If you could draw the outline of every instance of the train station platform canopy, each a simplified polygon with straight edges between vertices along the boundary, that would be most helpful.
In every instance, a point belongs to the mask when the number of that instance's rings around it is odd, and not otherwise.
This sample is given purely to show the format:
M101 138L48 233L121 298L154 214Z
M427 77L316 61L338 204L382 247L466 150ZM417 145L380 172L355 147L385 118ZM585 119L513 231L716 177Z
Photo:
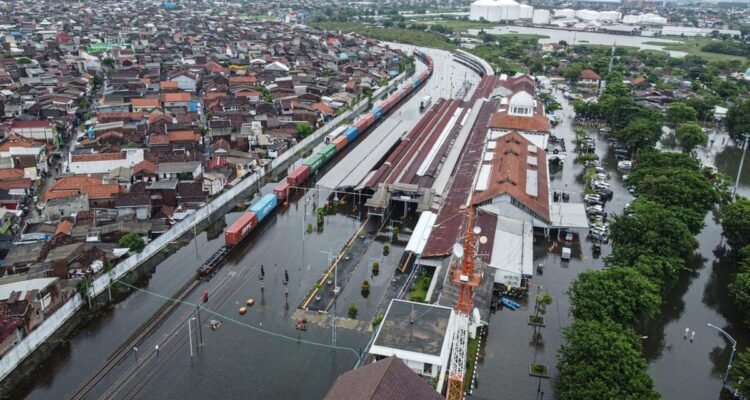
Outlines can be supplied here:
M585 205L580 203L550 202L550 224L549 228L557 229L564 228L588 228L589 224L586 212Z
M343 188L355 188L368 177L379 161L383 159L404 133L404 128L400 126L403 121L396 118L387 118L379 126L358 144L352 148L350 152L318 181L317 185L332 190Z

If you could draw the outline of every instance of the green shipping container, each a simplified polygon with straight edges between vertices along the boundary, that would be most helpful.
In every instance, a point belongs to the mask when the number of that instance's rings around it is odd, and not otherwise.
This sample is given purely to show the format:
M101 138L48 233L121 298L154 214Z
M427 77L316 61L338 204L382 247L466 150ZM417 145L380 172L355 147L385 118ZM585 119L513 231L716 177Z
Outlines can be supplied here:
M320 153L323 157L324 162L328 162L335 155L337 150L335 144L329 144L322 149Z
M318 153L311 156L302 163L308 166L309 166L311 174L312 173L317 172L318 169L322 166L325 161L321 153Z

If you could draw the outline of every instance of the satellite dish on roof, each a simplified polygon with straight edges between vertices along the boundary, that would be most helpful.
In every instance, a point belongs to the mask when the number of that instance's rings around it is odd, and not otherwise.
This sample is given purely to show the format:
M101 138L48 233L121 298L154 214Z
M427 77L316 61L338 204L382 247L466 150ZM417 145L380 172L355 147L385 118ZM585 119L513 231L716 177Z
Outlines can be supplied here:
M480 226L476 226L473 228L473 232L478 235L479 234L481 233L481 228Z
M462 245L458 243L455 243L453 247L453 251L454 255L458 258L463 257L464 251L464 249Z
M488 242L488 238L485 236L481 236L479 239L480 244L486 244Z

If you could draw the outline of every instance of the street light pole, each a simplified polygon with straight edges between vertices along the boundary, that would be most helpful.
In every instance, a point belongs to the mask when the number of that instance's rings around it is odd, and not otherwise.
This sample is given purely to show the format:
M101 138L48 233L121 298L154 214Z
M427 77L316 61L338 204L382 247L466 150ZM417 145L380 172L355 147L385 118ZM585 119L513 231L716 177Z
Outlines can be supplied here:
M707 326L715 329L719 331L723 336L729 340L732 345L732 352L731 352L725 375L723 379L723 384L725 387L730 372L731 366L736 349L736 345L737 343L735 339L722 329L708 322Z
M188 320L189 343L190 351L190 356L191 358L195 355L193 353L192 336L192 331L191 327L192 323L196 318L193 317Z
M735 184L733 190L732 200L734 201L736 198L737 189L739 185L740 178L743 166L748 143L748 138L750 135L748 134L744 134L743 136L745 140L744 140L742 156L741 159L736 178Z

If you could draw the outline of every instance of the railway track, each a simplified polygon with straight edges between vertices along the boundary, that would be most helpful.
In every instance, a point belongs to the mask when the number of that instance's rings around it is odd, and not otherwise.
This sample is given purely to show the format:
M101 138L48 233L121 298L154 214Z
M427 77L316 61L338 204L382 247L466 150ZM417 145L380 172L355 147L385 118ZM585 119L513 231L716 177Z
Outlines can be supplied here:
M159 372L187 342L185 336L177 334L179 329L183 328L186 321L194 315L194 310L189 310L176 320L157 341L160 346L160 351L158 357L154 351L150 351L137 363L128 368L99 398L104 399L116 398L122 389L128 389L122 398L129 399L135 398ZM229 273L214 281L212 286L207 289L213 294L210 299L211 307L201 306L202 310L218 309L234 296L239 288L258 271L258 267L245 266L238 274ZM136 377L138 378L135 384L129 388L125 386ZM208 329L208 317L201 323Z
M172 312L179 303L177 302L167 302L148 320L121 346L109 357L105 365L80 388L70 399L78 400L82 399L118 364L144 339ZM200 281L193 279L185 284L176 294L174 298L182 300L200 284Z

